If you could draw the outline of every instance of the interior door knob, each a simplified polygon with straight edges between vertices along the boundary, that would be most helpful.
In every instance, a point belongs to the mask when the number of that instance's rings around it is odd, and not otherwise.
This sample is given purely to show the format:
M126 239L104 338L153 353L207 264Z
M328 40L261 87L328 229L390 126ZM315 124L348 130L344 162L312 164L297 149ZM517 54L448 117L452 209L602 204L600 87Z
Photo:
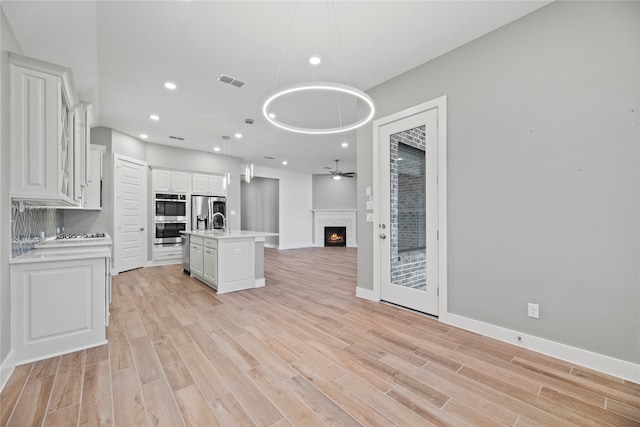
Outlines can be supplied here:
M379 238L380 237L382 239L386 239L386 234L380 234Z
M143 228L140 228L140 231L144 231L145 230L144 226Z

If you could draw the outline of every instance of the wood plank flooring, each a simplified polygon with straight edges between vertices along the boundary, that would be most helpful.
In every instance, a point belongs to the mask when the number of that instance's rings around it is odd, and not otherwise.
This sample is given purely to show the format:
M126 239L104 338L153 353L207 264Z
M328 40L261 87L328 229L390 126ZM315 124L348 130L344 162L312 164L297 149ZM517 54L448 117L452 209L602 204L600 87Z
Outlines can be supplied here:
M356 298L356 250L349 248L312 248L286 251L266 250L266 288L221 295L183 273L178 266L150 267L114 276L112 312L107 345L17 367L0 396L0 425L5 426L310 426L527 426L602 425L623 426L640 425L640 385L635 384L442 324L436 320L409 311Z

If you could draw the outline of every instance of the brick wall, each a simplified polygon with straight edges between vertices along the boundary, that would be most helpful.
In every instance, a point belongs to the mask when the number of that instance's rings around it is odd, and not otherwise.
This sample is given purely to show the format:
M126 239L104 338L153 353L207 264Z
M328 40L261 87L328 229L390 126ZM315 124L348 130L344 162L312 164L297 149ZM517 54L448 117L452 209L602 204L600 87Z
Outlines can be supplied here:
M413 288L426 288L426 229L425 156L426 140L425 125L392 135L390 141L390 154L391 162L390 166L391 212L390 230L391 248L391 276L392 283Z

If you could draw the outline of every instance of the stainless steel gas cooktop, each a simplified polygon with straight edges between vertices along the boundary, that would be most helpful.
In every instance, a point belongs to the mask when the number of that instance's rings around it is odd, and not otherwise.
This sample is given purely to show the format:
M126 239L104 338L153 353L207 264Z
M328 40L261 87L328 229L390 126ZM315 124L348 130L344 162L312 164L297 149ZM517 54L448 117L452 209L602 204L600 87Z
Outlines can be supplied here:
M65 233L56 235L56 240L65 240L92 239L105 238L105 233Z

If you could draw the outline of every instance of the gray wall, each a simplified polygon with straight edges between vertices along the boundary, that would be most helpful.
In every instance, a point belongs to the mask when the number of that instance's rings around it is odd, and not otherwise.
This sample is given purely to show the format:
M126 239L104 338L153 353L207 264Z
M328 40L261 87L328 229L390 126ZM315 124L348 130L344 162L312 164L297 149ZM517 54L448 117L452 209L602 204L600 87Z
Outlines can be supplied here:
M268 178L254 177L249 184L242 180L241 187L241 203L242 207L241 224L241 229L246 230L279 233L279 180ZM279 241L278 236L274 237L267 237L265 241L268 244L277 246Z
M1 49L0 56L0 365L11 352L11 293L10 278L8 261L10 257L11 237L10 226L9 165L9 148L10 142L9 127L9 66L7 50L20 53L22 51L1 8L0 9L0 45Z
M639 199L640 9L639 2L555 2L513 23L370 90L379 118L446 94L448 106L448 312L636 363L640 363ZM365 208L364 188L372 185L372 125L358 131L358 209ZM359 217L358 287L372 289L372 228ZM526 302L540 303L540 320L527 318Z
M313 209L356 209L357 178L343 178L339 180L335 180L326 175L313 175L312 180L312 201Z

